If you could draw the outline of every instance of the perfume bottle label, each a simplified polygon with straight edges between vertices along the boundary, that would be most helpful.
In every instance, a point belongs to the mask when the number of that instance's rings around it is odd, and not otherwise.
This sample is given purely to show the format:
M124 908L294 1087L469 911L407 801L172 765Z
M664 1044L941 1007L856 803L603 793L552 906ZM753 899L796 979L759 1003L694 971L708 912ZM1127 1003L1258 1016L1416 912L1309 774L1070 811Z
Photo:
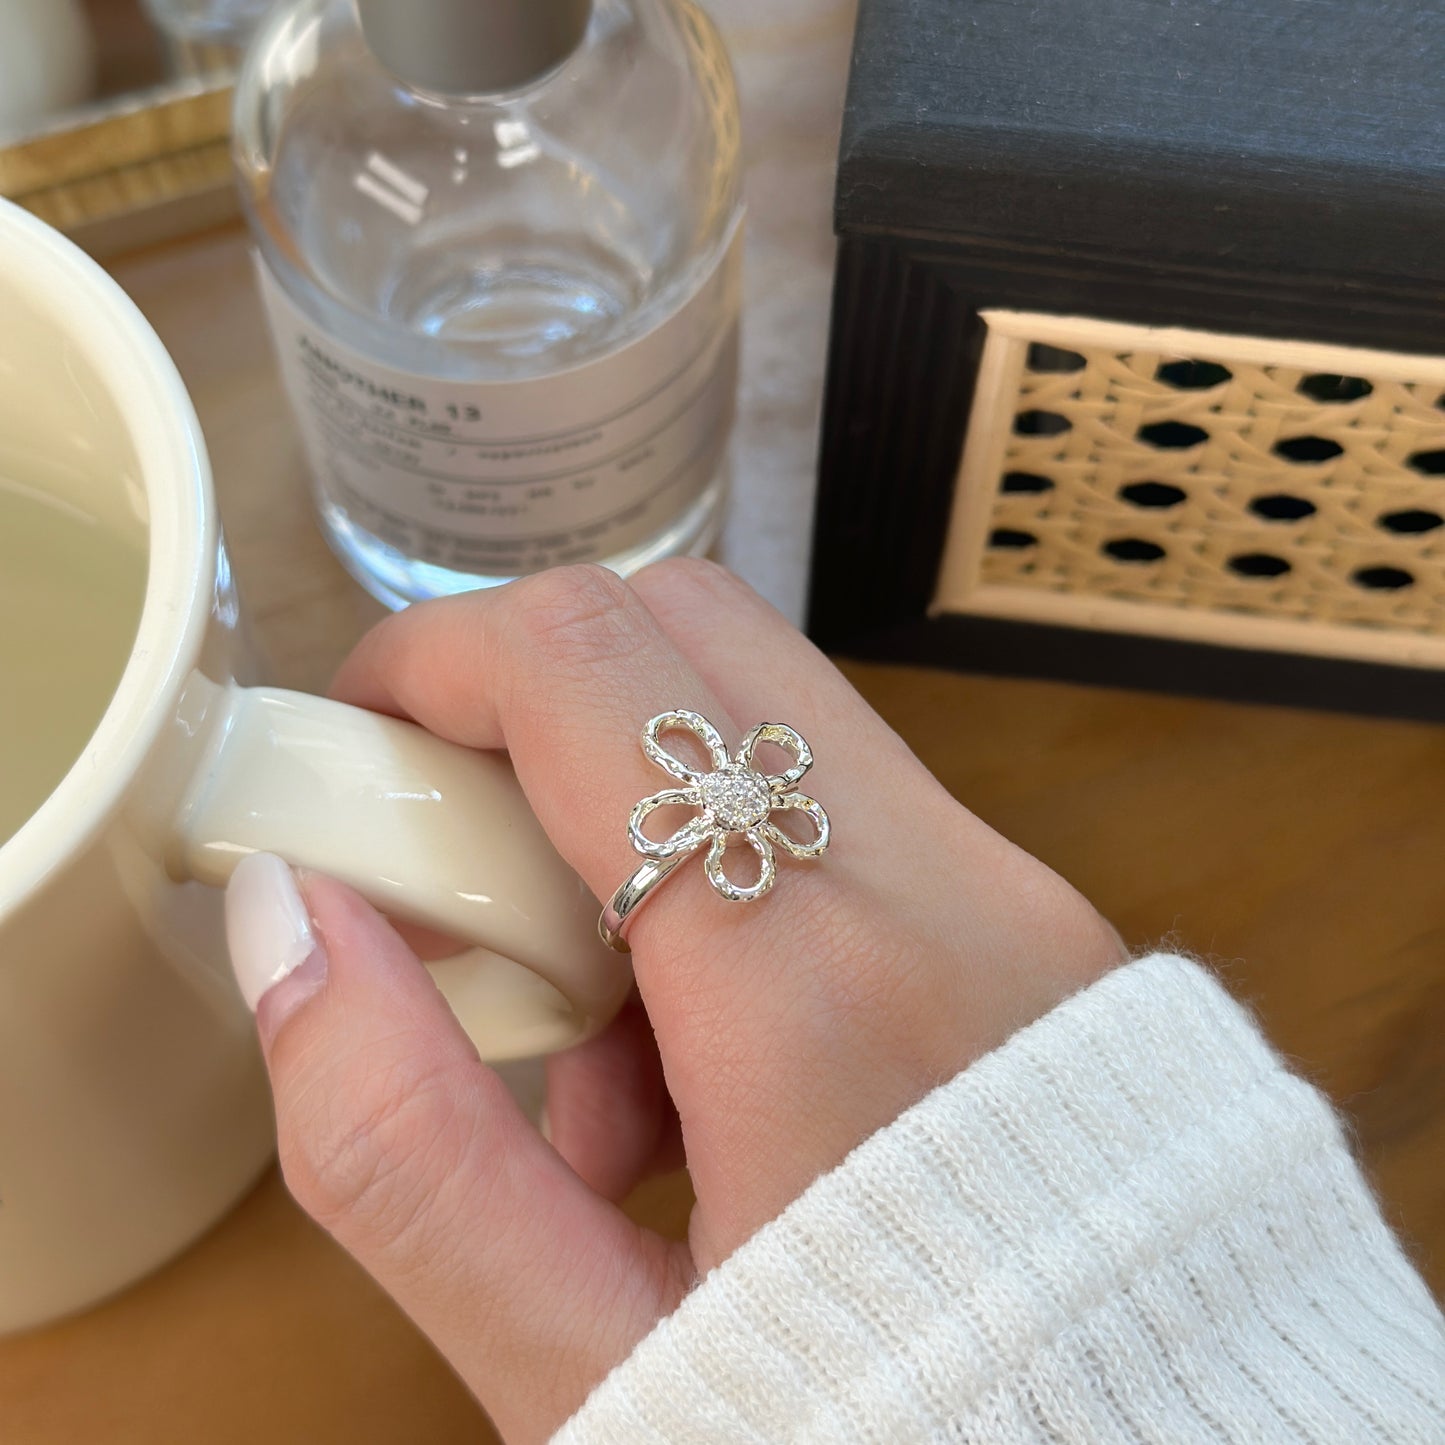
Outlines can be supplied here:
M732 424L736 392L742 245L740 224L714 266L687 298L649 332L599 359L539 379L460 383L393 368L336 340L301 312L263 262L258 261L262 290L284 378L319 489L359 526L415 559L458 570L505 576L614 555L660 531L698 496L717 472Z

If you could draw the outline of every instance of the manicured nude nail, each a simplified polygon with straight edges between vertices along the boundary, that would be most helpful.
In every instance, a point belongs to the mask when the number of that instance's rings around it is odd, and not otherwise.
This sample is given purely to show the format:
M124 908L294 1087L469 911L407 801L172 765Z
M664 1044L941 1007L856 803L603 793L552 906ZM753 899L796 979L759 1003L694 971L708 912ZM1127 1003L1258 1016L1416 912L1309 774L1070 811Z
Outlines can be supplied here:
M232 966L243 995L253 1012L269 990L292 974L319 949L309 916L292 870L277 856L258 852L243 859L234 872L226 890L226 931Z

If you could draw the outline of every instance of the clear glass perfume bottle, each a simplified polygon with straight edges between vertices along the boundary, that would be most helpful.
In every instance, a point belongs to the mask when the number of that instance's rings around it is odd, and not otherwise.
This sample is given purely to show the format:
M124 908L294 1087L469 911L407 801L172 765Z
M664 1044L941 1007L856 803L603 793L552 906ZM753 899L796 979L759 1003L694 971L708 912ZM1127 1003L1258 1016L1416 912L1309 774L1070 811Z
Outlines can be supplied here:
M282 0L257 33L237 85L234 154L283 375L303 433L324 530L347 568L389 605L491 584L562 562L594 559L625 573L663 556L705 549L715 533L726 489L726 460L736 389L741 203L737 100L730 66L711 22L689 0Z

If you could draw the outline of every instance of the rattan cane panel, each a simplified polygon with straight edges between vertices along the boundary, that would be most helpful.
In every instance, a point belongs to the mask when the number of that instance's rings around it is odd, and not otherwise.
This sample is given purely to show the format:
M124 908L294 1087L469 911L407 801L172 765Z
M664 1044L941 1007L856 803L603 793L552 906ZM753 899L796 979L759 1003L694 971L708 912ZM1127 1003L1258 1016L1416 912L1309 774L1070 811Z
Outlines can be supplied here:
M1025 591L1054 594L1053 614L1066 621L1068 600L1077 598L1084 618L1091 598L1173 610L1169 631L1190 636L1191 617L1261 618L1323 628L1360 629L1360 646L1335 649L1373 656L1382 634L1445 640L1445 361L1277 342L1278 362L1265 355L1271 343L1202 333L1160 332L1080 321L1009 314L990 328L960 488L983 492L955 516L939 599L945 609L1002 612ZM1218 640L1219 626L1200 623L1197 636ZM1110 608L1111 626L1123 625L1119 608Z

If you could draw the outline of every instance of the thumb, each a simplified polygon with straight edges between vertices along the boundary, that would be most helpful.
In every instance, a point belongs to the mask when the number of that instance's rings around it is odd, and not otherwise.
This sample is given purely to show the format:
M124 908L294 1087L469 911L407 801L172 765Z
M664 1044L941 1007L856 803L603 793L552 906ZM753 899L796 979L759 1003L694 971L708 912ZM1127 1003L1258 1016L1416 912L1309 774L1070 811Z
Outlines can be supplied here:
M641 1229L587 1188L530 1125L494 1071L483 1065L422 965L389 924L349 888L314 874L299 882L280 859L259 853L239 864L227 892L227 928L233 966L256 1016L275 1096L280 1158L287 1185L301 1206L351 1252L426 1333L482 1400L509 1442L544 1439L579 1406L589 1391L682 1296L692 1271L685 1249Z

